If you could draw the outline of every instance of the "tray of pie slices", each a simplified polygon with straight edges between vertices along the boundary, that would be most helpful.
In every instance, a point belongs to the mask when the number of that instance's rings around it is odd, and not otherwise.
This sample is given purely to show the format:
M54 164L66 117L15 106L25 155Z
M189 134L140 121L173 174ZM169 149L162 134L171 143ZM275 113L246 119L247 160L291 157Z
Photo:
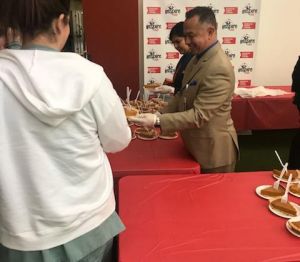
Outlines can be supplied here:
M281 197L276 197L278 198L273 198L269 199L269 204L268 206L270 211L276 215L277 215L284 218L292 218L296 217L300 215L300 207L295 203L290 201L284 202L282 201Z
M283 182L287 183L288 179L290 174L292 174L292 179L291 183L299 183L300 181L300 171L298 170L287 170L284 174L281 180ZM279 179L281 172L280 170L274 169L272 174L275 179Z
M297 237L300 237L300 217L296 217L294 218L290 218L290 219L286 221L286 227L288 231L292 234Z
M265 199L270 199L278 197L283 196L285 192L285 188L280 185L279 184L278 190L276 187L275 189L273 185L263 185L256 187L255 191L258 196Z

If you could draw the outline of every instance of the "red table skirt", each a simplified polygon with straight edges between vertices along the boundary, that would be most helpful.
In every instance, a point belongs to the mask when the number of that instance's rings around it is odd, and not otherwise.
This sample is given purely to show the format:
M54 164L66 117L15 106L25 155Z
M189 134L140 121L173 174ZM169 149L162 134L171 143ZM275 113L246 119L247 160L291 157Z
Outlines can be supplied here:
M299 128L299 113L296 107L292 102L293 101L294 93L284 95L276 96L272 96L249 98L242 98L238 96L234 97L232 101L232 117L235 126L238 131L251 130L280 129L290 129ZM288 86L279 86L277 87L269 87L267 88L278 89L291 92L291 88Z
M108 154L109 161L110 161L114 177L118 178L129 175L168 174L168 173L175 174L200 174L200 166L188 152L183 143L181 137L176 138L178 139L170 140L157 139L152 141L147 141L136 139L132 140L129 146L121 152L113 154Z
M241 173L189 176L172 175L164 176L129 176L120 180L119 199L120 215L127 229L119 236L119 262L126 262L140 261L147 262L190 262L209 261L224 262L285 261L300 261L300 239L289 233L285 227L286 219L276 216L268 210L268 201L256 196L255 189L258 185L270 184L274 182L270 172L257 172L255 173ZM300 203L299 199L292 198L295 202Z

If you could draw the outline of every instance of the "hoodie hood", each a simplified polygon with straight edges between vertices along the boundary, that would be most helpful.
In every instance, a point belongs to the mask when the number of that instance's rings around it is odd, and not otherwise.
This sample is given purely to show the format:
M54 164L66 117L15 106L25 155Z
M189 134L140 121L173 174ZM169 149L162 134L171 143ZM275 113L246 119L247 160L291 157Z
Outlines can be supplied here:
M0 79L4 84L23 106L33 115L42 122L52 126L57 126L62 122L70 115L82 110L85 105L92 99L97 92L105 75L101 66L95 64L74 53L68 53L37 50L9 50L7 49L0 52Z

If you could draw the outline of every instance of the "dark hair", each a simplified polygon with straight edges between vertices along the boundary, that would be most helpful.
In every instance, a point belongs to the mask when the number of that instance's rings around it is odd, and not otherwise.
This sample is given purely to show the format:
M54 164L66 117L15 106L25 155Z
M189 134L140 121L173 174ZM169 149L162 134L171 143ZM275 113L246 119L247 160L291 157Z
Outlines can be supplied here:
M0 25L0 37L5 36L6 35L5 28L4 27Z
M3 24L6 28L9 27L14 28L20 32L23 36L27 36L34 37L40 33L47 32L52 32L51 28L51 24L54 18L58 18L60 14L66 15L65 23L69 22L67 16L69 15L70 7L70 0L4 0L6 1L1 0L2 4L0 4L0 24Z
M199 18L199 22L203 23L204 22L210 24L216 29L217 29L217 24L215 15L213 11L210 7L198 6L186 12L186 19L189 19L195 16L198 16Z
M182 22L179 22L173 26L170 32L169 36L169 40L173 41L172 40L172 38L176 36L183 37L184 37L184 22L180 21Z

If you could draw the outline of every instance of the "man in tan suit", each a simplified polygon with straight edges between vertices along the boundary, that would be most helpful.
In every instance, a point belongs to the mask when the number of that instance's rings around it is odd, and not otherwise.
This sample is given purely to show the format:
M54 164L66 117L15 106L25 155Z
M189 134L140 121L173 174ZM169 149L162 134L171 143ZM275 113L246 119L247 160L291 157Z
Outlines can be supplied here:
M233 172L235 167L238 153L238 144L236 132L231 117L231 101L234 89L234 85L235 81L233 67L217 40L217 25L215 16L211 8L205 7L196 7L186 13L186 19L184 25L185 36L187 44L195 55L186 67L181 89L174 97L163 111L163 114L159 116L152 114L143 114L133 120L145 126L149 126L160 125L162 132L180 131L186 147L193 156L201 165L202 173L227 172Z

